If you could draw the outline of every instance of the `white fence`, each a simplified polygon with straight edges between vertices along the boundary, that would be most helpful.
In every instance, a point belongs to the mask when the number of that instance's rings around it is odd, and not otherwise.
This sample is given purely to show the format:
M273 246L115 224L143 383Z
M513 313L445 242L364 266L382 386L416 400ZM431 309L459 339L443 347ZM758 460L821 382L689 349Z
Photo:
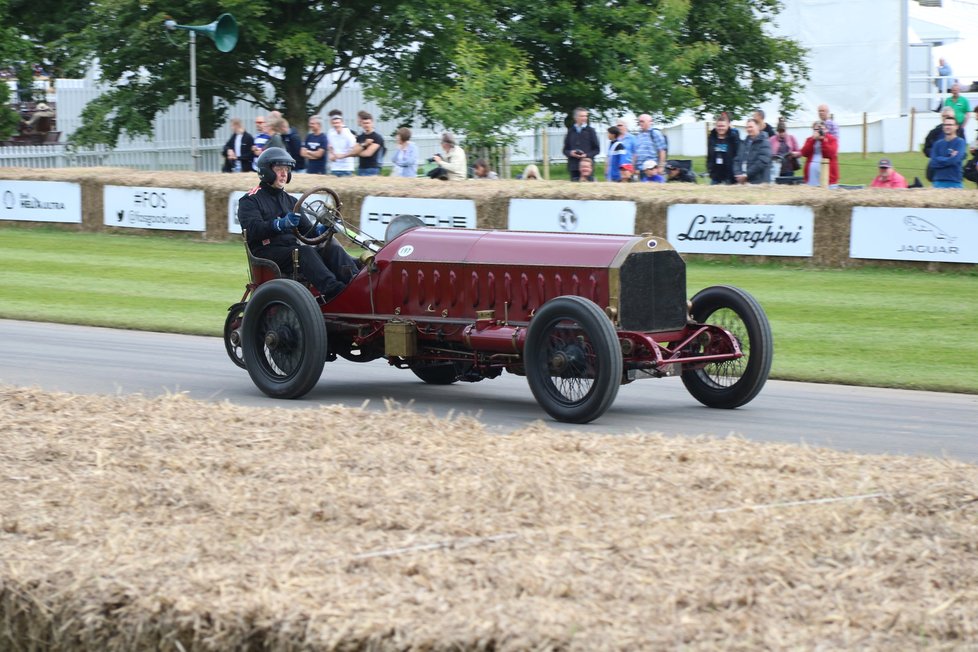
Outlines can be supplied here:
M192 170L193 165L190 153L191 115L188 103L179 103L158 115L154 123L155 138L122 138L116 148L78 149L64 145L65 138L81 126L81 112L86 103L98 96L102 89L90 79L78 80L56 80L54 91L47 100L57 102L57 127L62 133L62 142L55 145L0 147L0 167L44 168L110 166L149 170ZM854 152L866 151L877 152L898 152L919 148L927 132L939 121L936 112L921 112L911 121L910 116L869 116L864 126L862 116L835 116L841 127L840 152ZM565 130L559 127L519 132L517 142L510 152L510 161L518 164L544 160L544 148L550 161L563 161L562 146ZM706 152L707 123L687 121L663 129L670 141L670 155L679 158L703 156ZM342 110L349 124L355 124L355 114L362 108L382 118L380 108L365 100L358 86L348 86L329 103L323 112L335 108ZM201 171L218 173L222 167L221 147L230 135L230 129L226 124L218 132L218 138L200 140ZM423 161L439 151L440 129L415 129L413 138ZM242 117L248 126L252 126L254 117L265 112L247 103L241 102L230 108L229 117ZM801 140L809 134L810 124L794 120L788 124L789 130ZM394 121L379 119L376 130L387 138L397 126ZM605 126L595 124L602 147L606 147ZM393 138L389 139L387 164L392 156ZM328 88L318 90L314 99L325 97ZM974 105L978 95L966 94ZM936 101L936 95L925 102Z

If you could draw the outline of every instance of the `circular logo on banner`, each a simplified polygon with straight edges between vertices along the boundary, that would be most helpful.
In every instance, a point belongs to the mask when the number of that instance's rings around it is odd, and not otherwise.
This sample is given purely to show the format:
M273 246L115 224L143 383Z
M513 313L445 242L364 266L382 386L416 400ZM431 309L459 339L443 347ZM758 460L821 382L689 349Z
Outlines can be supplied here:
M397 252L398 256L403 257L409 257L413 252L415 248L411 245L406 245L399 248Z
M3 193L3 202L4 206L8 209L13 209L15 205L15 197L13 191L8 190Z
M558 223L561 228L566 231L576 231L578 224L578 218L574 212L570 207L565 207L560 212L558 216Z

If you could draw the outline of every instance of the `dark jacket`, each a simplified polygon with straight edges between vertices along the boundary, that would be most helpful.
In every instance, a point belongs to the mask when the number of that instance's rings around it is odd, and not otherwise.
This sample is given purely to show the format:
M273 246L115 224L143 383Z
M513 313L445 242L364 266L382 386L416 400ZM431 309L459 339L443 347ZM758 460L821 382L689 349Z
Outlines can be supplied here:
M563 153L567 157L569 170L574 171L579 170L579 159L570 155L571 151L579 150L583 151L585 155L593 160L600 152L600 147L596 132L592 127L588 125L583 128L579 134L573 125L569 128L564 140Z
M253 171L252 165L254 158L252 150L254 143L254 137L246 131L242 134L240 149L241 172L249 172ZM221 153L225 160L222 168L222 172L229 173L233 171L233 161L227 159L227 150L234 150L234 143L236 134L232 134L224 146Z
M247 239L250 250L257 256L274 260L281 255L282 249L290 251L298 246L299 242L291 231L277 232L272 225L272 221L294 210L297 199L283 190L262 183L239 200L238 219L243 230L247 230ZM310 234L315 227L310 220L302 214L299 228L300 232Z
M712 180L720 183L729 184L734 183L734 161L738 152L740 143L738 138L732 131L728 131L726 138L720 139L715 128L708 135L708 146L706 163L709 176Z
M738 152L734 162L734 175L746 174L748 178L748 183L757 184L771 182L771 153L766 134L760 131L754 139L746 135L739 145Z

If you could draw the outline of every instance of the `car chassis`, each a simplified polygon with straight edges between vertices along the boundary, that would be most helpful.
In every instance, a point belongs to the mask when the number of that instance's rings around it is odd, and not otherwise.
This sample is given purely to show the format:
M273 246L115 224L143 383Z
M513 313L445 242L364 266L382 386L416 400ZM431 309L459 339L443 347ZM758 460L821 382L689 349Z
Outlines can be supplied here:
M772 338L766 314L754 298L742 289L723 285L708 287L686 301L685 261L669 243L659 237L428 228L416 216L400 215L389 223L384 241L375 240L342 219L338 194L326 187L307 191L294 209L328 229L320 238L296 237L307 246L325 246L337 232L363 250L358 273L341 293L327 302L292 269L292 278L283 278L276 263L248 255L251 277L240 302L230 306L223 333L230 360L247 371L258 388L273 398L300 398L317 384L325 363L340 357L361 363L383 358L396 367L410 370L424 382L442 385L493 378L505 371L525 376L534 398L550 416L562 422L586 423L600 417L613 403L620 385L642 378L678 375L691 395L709 408L737 408L752 400L765 384L772 362Z

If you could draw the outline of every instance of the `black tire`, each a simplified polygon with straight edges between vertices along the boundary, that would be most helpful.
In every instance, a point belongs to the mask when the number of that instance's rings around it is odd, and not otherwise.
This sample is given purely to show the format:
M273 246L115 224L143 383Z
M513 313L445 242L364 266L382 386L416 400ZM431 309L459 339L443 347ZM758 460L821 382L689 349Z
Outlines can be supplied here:
M601 416L610 406L616 397L622 377L623 360L616 329L604 312L593 302L578 296L561 296L548 302L534 315L529 324L523 356L525 372L530 389L540 406L556 420L573 423L587 423Z
M264 283L255 292L245 308L242 329L242 346L246 368L256 386L269 397L291 399L305 396L315 385L321 376L327 353L327 332L322 312L309 290L297 282L287 279L276 279Z
M224 341L227 353L232 362L244 370L246 367L243 356L243 348L241 342L241 327L246 303L242 302L232 305L228 310L228 315L225 322L224 329Z
M771 368L773 353L773 340L768 320L762 308L750 294L738 288L727 286L715 286L704 289L692 298L692 317L696 322L719 326L730 332L736 338L744 356L738 359L708 364L703 368L684 370L681 375L682 381L692 396L708 407L726 409L737 408L749 402L759 393L766 381Z
M462 375L457 364L452 362L445 363L435 363L419 365L411 368L411 370L416 376L427 384L440 385L449 385L455 383Z

